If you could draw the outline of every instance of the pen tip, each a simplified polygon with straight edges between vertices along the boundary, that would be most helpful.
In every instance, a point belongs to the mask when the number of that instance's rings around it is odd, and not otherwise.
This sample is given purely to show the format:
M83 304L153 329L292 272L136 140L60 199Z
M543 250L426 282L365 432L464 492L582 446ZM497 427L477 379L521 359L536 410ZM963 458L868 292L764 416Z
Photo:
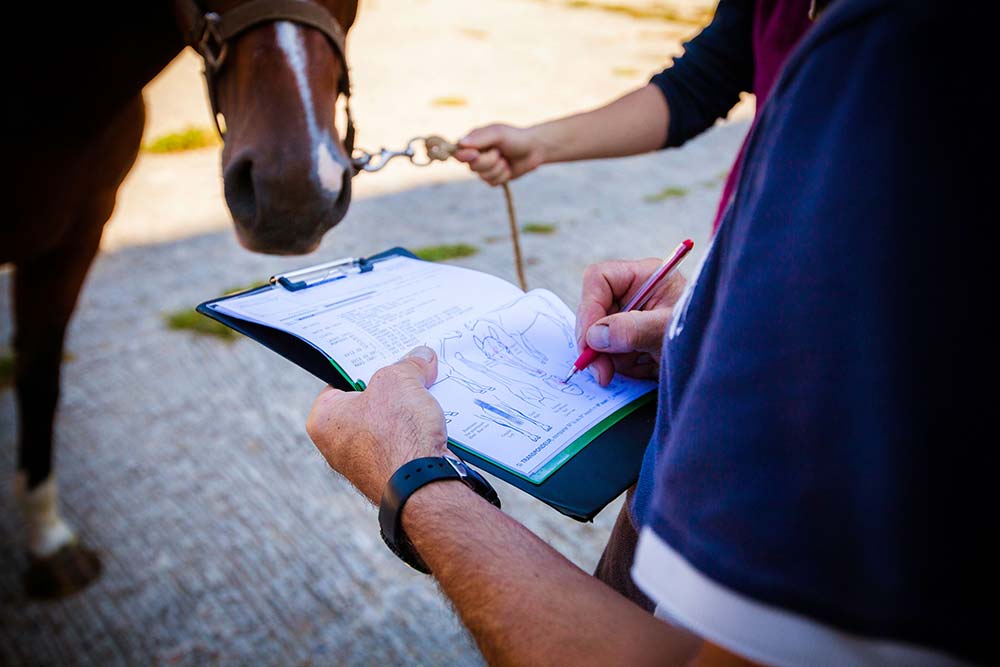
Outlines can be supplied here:
M577 371L577 367L574 367L561 383L565 384L569 382L569 381Z

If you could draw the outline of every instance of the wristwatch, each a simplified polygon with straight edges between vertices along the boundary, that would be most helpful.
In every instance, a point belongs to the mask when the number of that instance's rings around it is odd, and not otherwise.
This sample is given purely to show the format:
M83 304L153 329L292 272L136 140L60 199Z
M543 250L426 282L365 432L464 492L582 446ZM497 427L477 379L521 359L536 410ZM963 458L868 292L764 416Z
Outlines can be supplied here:
M484 477L456 457L450 455L417 458L401 466L390 478L382 496L379 511L379 522L382 539L393 553L406 563L418 571L429 574L430 570L416 551L402 528L401 519L402 509L407 500L415 491L429 483L441 480L457 479L498 508L502 505L496 492Z

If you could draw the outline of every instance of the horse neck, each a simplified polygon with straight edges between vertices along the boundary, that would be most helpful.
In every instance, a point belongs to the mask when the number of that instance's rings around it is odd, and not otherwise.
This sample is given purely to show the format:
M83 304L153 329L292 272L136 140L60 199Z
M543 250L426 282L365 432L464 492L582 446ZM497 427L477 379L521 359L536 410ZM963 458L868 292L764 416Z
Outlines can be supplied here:
M44 49L19 54L18 60L24 66L14 68L14 88L22 98L12 107L26 138L57 131L61 134L86 134L102 127L178 54L184 46L169 0L139 2L69 3L54 12L43 33Z

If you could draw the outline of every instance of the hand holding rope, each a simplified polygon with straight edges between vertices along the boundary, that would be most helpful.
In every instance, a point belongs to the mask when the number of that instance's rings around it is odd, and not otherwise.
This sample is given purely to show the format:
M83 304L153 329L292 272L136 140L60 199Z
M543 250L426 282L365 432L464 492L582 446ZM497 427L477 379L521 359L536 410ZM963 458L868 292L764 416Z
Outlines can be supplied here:
M458 146L437 135L429 135L425 137L416 137L410 140L402 150L392 150L384 147L376 154L357 148L352 155L352 165L356 172L363 171L373 173L382 170L391 159L404 156L413 166L424 167L438 161L446 161L458 150ZM511 192L508 183L503 183L502 188L504 193L513 248L516 272L521 290L528 291L520 242L520 236Z

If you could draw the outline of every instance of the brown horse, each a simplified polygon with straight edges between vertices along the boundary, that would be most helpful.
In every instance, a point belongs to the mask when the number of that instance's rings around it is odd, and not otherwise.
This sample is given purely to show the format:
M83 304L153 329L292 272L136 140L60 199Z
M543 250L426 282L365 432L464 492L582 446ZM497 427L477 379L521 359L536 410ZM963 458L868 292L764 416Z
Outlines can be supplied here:
M350 122L342 143L333 121L337 95L349 92L343 40L357 13L357 0L228 0L165 0L129 3L114 0L102 3L63 3L44 9L23 2L10 21L27 39L8 60L13 119L7 153L23 161L10 180L13 205L0 228L0 264L14 264L15 367L20 429L17 485L27 524L30 565L24 581L30 595L55 596L77 591L99 575L100 563L61 517L52 462L52 426L58 399L64 333L122 183L137 155L145 121L141 89L186 46L194 45L206 60L206 79L219 126L225 129L222 163L225 194L240 242L250 250L294 255L312 250L345 213L350 199Z

